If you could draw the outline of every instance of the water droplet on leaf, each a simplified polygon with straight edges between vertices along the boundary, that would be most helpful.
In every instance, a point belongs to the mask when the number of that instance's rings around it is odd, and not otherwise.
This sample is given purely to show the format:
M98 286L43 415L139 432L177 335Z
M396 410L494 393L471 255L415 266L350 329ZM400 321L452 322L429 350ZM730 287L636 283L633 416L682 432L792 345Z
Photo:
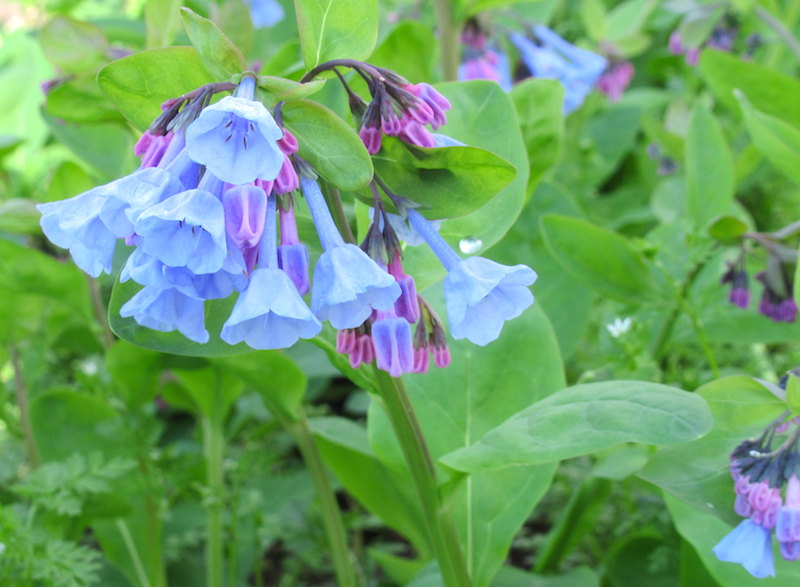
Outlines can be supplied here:
M474 254L480 251L483 246L483 241L479 238L472 236L462 238L459 243L459 248L462 253L467 254Z

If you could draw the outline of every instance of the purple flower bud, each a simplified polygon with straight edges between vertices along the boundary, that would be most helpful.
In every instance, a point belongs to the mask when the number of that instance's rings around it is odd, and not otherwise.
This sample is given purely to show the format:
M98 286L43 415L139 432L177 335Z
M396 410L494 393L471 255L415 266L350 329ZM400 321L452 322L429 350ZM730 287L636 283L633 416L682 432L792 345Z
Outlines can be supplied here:
M263 189L254 185L243 185L230 188L224 192L222 201L224 210L225 222L227 233L237 248L244 249L257 246L264 231L264 222L267 204L267 197Z
M775 536L781 542L800 542L800 480L796 475L792 475L789 479L787 484L785 504L778 511L775 529Z
M398 253L389 265L388 270L389 274L394 277L401 289L401 293L394 306L394 310L398 316L404 318L410 323L416 323L420 316L420 312L415 283L414 278L404 273L401 260Z
M431 148L436 147L436 140L431 132L418 122L410 118L404 118L401 122L401 129L397 136L402 140L407 143L423 147Z
M280 208L281 243L278 249L278 266L287 273L301 295L305 295L310 289L309 270L309 257L307 247L299 241L293 204L289 198L288 208Z
M273 189L276 194L285 194L299 189L299 179L290 158L286 155L284 155L284 162L280 171L274 181L274 185Z
M382 138L382 132L380 128L372 126L363 125L359 132L359 136L366 147L368 152L373 155L379 152L381 148Z

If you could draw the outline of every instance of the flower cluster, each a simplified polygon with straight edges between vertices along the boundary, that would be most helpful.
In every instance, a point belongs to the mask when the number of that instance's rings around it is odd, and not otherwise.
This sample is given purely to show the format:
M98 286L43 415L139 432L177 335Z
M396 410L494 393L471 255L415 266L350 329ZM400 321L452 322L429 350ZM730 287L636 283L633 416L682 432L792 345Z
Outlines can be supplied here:
M759 312L777 322L794 322L798 313L798 308L793 296L793 278L797 255L796 250L779 242L787 237L793 236L797 227L793 225L775 233L746 233L743 237L751 239L760 244L768 251L767 268L754 276L764 286L758 308ZM728 262L728 267L721 279L721 284L730 284L729 301L740 308L747 308L750 303L749 280L745 265L746 253L743 246L735 262Z
M696 66L699 60L701 49L706 47L722 51L729 52L733 49L734 43L738 34L738 27L733 19L726 15L713 29L708 37L699 46L693 47L688 47L684 44L683 39L679 31L675 30L670 36L668 43L668 50L674 55L683 55L687 65Z
M520 80L531 76L559 80L565 91L564 112L569 113L579 108L594 86L614 101L619 100L632 79L634 72L632 64L618 57L606 58L598 54L574 46L543 25L537 25L529 35L513 32L508 38L518 51L520 60L514 72L515 79ZM463 62L459 69L459 79L487 79L497 81L505 91L510 91L512 84L508 58L498 47L488 43L486 34L474 20L469 22L462 39L465 48ZM613 47L607 47L608 53L614 53Z
M394 194L377 176L371 185L375 196L373 220L362 246L344 241L311 166L297 156L298 141L255 96L256 78L246 73L239 84L211 84L165 103L162 114L136 144L135 152L141 159L140 168L129 175L69 199L40 205L42 230L53 243L69 249L75 262L92 277L111 272L115 247L120 240L133 248L121 271L120 281L134 281L143 287L124 304L119 313L145 327L164 332L177 331L200 345L211 339L205 327L206 301L239 295L218 336L229 345L244 343L255 349L279 349L318 335L325 320L338 330L337 347L355 366L372 362L395 377L405 372L426 372L431 359L440 368L451 362L443 321L417 292L414 279L403 270L401 238L430 245L448 271L444 286L451 334L484 345L498 337L504 321L519 315L534 299L528 288L537 276L528 266L507 267L479 257L461 259L411 201ZM364 103L362 135L371 152L378 151L383 132L422 146L457 145L457 141L431 133L422 125L443 126L450 103L428 84L412 85L392 72L361 64L357 66L371 77L372 103ZM309 253L298 232L293 198L304 195L323 249L309 278ZM403 217L388 214L379 196L378 185L394 202ZM214 93L234 90L231 94L211 104ZM310 307L302 297L310 293Z
M782 557L789 561L800 560L800 455L798 451L798 440L800 436L800 418L787 418L788 412L769 425L760 438L755 441L748 440L739 445L731 454L731 473L733 477L736 496L734 507L736 513L745 519L713 548L714 554L722 561L742 564L753 576L760 578L775 575L772 545L773 534L778 541ZM776 435L787 433L787 439L776 449L772 448Z

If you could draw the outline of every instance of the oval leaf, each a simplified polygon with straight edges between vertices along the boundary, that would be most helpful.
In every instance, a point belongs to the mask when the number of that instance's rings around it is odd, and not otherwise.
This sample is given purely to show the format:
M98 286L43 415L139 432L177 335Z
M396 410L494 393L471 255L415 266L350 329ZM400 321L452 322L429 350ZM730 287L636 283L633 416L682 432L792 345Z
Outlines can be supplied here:
M211 21L198 15L191 10L184 7L181 12L185 29L193 45L197 50L209 72L220 81L225 81L235 74L240 73L246 68L245 59L242 53L222 31Z
M364 59L369 56L376 43L378 30L378 12L376 0L350 0L346 2L330 0L295 0L295 7L300 40L306 66L310 69L325 61L339 58Z
M566 388L526 408L483 436L477 443L444 456L440 461L453 468L467 472L484 471L518 465L540 464L587 454L626 442L636 442L659 445L683 442L699 438L711 429L712 419L708 405L701 397L664 385L635 381L609 381Z
M639 304L644 301L658 299L657 283L643 256L622 236L577 218L557 215L545 215L540 222L547 249L559 264L574 277L600 293L623 301Z

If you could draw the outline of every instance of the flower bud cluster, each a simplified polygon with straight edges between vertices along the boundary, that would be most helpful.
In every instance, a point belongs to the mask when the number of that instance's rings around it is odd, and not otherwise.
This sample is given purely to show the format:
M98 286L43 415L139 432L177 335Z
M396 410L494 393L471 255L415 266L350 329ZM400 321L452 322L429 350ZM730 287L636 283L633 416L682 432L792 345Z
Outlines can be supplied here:
M775 576L772 546L772 535L778 540L781 556L788 561L800 560L800 455L798 451L798 439L800 435L800 418L789 418L785 414L769 426L757 441L746 440L731 453L731 473L734 480L735 499L734 506L736 513L746 519L713 548L713 552L722 561L740 563L755 577ZM788 433L785 441L776 449L772 449L776 436L783 433Z

